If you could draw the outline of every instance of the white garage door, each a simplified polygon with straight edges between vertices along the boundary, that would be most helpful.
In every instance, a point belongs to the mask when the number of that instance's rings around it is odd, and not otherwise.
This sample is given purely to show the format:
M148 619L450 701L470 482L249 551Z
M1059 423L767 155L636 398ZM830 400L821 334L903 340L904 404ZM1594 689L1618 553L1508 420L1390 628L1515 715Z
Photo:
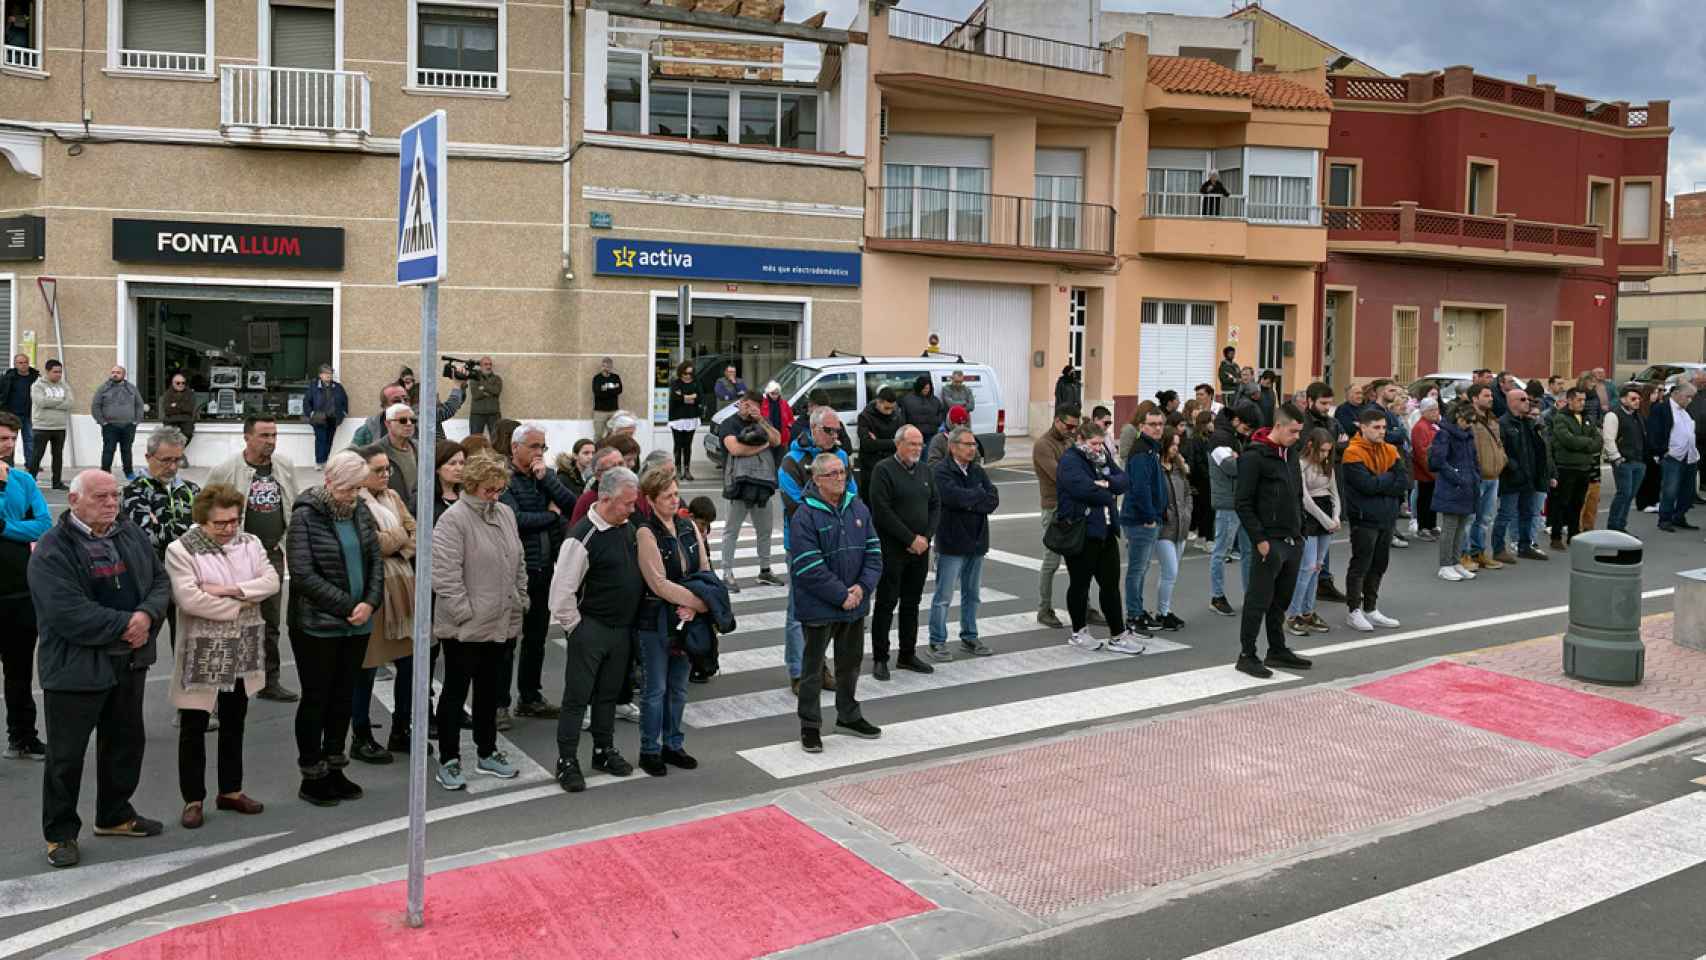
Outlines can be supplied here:
M1142 303L1140 320L1139 401L1152 398L1160 390L1175 390L1182 400L1189 398L1195 385L1202 382L1212 383L1217 361L1214 304L1147 300Z
M938 334L943 352L962 355L968 362L986 363L994 369L999 379L1008 435L1022 435L1028 430L1032 293L1029 286L932 280L930 291L929 331Z

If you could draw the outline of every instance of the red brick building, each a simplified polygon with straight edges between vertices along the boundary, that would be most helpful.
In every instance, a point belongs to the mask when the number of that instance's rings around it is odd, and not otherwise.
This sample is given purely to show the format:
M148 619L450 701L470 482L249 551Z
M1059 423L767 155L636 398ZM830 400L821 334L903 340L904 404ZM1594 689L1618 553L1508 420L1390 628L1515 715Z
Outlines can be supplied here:
M1329 255L1322 273L1318 367L1334 386L1395 374L1403 381L1432 372L1507 368L1527 378L1612 366L1618 280L1650 277L1664 270L1664 199L1669 135L1669 101L1602 103L1558 92L1551 85L1502 81L1461 66L1396 78L1331 75L1327 81L1335 112L1323 173Z

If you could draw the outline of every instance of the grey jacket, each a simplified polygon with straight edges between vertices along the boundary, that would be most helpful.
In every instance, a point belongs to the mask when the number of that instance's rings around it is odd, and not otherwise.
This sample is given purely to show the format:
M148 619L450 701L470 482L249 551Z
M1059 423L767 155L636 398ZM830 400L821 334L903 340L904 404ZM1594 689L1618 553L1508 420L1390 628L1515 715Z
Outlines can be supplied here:
M1170 470L1163 469L1162 474L1168 489L1168 502L1163 515L1158 535L1160 539L1179 544L1186 543L1190 531L1193 503L1188 468L1181 464Z
M91 404L91 414L96 423L103 426L107 425L124 426L140 422L145 416L144 402L137 388L128 380L114 382L109 377L94 394Z
M44 377L37 380L31 387L32 405L32 424L34 430L68 430L73 398L72 389L68 381L62 378L58 383L51 383Z
M432 586L436 597L432 635L439 639L455 639L465 643L480 642L501 643L520 635L524 613L528 605L527 576L514 512L501 501L488 506L464 495L444 513L434 528Z
M941 388L941 400L950 407L961 404L969 414L975 407L975 397L969 385L963 384L956 386L950 382Z
M52 692L97 692L115 687L119 670L145 670L156 661L156 641L170 601L169 577L144 531L121 515L108 535L135 581L140 601L137 610L148 615L151 622L145 643L132 650L122 639L133 612L110 608L93 599L89 545L93 539L66 511L37 544L26 571L40 629L39 670L42 689Z

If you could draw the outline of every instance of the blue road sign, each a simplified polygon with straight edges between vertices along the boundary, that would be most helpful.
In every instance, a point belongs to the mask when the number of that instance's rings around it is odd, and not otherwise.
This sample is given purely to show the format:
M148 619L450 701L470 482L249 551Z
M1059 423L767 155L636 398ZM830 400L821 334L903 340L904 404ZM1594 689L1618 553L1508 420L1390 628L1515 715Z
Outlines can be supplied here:
M445 111L437 110L404 130L400 138L396 276L398 285L436 283L448 276L447 171L447 128Z

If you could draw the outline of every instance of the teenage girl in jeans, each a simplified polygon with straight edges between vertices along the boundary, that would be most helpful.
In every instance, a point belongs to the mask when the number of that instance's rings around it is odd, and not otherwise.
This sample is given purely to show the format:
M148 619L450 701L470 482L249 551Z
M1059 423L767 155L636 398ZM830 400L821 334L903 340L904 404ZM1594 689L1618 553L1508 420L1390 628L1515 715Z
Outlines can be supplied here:
M1287 613L1287 631L1296 636L1329 632L1329 627L1315 611L1317 600L1316 590L1332 538L1340 527L1340 499L1333 461L1335 444L1334 437L1325 429L1314 429L1308 435L1303 445L1300 467L1302 485L1303 535L1301 558L1296 585Z

